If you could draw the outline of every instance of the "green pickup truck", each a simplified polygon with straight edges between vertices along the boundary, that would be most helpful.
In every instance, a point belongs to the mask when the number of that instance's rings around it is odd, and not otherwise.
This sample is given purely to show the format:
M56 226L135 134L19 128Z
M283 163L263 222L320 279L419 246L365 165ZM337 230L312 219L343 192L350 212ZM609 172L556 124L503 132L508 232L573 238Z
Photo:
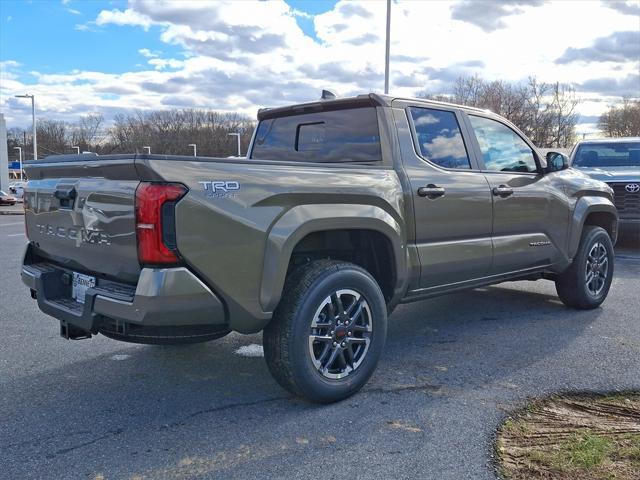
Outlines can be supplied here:
M24 194L28 242L21 275L41 310L59 320L63 337L76 340L98 334L129 342L170 344L213 340L233 331L247 334L262 331L266 362L275 379L290 392L316 402L332 402L348 397L363 386L375 369L385 343L388 317L397 305L465 289L512 280L545 279L555 281L559 298L571 308L592 309L604 302L612 281L618 218L610 186L567 168L567 157L552 151L542 158L532 143L512 124L492 112L432 101L369 94L259 111L257 128L246 158L216 158L155 155L57 156L25 164L30 181Z

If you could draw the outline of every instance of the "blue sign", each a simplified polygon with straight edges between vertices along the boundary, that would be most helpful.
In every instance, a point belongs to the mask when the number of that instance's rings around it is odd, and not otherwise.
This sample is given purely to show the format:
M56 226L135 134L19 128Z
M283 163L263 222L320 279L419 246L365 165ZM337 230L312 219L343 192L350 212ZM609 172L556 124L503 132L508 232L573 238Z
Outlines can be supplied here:
M13 162L9 162L9 169L20 170L20 162L18 161L11 161Z

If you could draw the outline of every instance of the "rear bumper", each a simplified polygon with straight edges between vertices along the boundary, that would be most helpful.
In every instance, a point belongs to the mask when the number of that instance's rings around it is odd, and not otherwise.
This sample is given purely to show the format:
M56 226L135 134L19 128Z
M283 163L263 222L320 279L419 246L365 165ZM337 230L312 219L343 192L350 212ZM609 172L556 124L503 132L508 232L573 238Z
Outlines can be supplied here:
M133 331L142 334L145 328L165 332L175 330L172 336L179 337L181 328L189 331L188 337L200 332L209 334L228 330L225 309L220 299L203 283L185 267L156 269L146 268L142 269L137 287L99 279L96 286L87 290L84 305L71 298L70 271L49 263L23 264L21 279L35 294L39 307L43 312L87 333L96 333L105 329L111 333L124 336Z

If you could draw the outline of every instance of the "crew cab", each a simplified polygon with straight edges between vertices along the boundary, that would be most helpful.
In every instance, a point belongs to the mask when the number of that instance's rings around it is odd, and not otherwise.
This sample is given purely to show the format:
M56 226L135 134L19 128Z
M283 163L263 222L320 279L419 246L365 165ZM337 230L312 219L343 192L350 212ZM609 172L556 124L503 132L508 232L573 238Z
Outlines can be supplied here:
M319 403L344 399L362 387L375 369L385 342L388 317L398 304L509 280L546 279L555 282L560 299L571 308L592 309L604 302L612 281L618 218L610 186L568 168L568 158L552 151L543 158L529 139L508 121L488 111L426 100L369 94L258 111L258 124L246 158L216 158L155 155L59 155L26 164L25 218L28 240L21 276L42 311L59 320L63 338L78 339L100 334L127 342L170 343L209 341L233 331L247 334L263 331L265 361L276 380L290 392Z

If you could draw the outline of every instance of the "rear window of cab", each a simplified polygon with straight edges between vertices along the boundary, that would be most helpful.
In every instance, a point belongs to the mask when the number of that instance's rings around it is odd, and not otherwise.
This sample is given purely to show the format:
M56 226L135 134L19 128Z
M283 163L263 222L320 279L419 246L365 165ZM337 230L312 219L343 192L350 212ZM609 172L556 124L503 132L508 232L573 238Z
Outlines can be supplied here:
M251 155L252 159L310 162L332 163L368 162L380 162L382 157L381 153L380 138L376 109L372 107L356 108L318 112L267 119L261 121L258 126Z

